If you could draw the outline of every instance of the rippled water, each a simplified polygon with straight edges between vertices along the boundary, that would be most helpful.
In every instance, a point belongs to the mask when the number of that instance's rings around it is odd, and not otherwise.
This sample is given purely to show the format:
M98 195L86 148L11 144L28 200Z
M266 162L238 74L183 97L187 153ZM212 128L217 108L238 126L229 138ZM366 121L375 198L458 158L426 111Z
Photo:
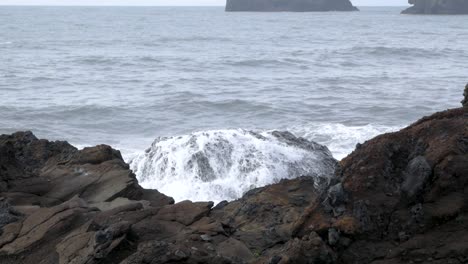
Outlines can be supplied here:
M337 158L342 158L354 148L355 144L380 133L397 129L435 111L458 106L463 86L467 81L468 35L465 16L410 16L398 15L402 8L362 8L362 12L342 13L224 13L222 8L180 8L0 7L0 134L21 130L33 130L38 136L53 139L64 139L80 146L106 143L122 150L127 157L144 150L159 136L172 136L213 129L287 130L328 146Z

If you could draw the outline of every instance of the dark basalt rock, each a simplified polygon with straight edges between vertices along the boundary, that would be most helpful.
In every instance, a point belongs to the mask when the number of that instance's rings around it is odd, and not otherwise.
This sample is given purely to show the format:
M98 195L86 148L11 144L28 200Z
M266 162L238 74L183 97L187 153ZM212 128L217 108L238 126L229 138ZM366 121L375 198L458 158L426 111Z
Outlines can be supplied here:
M213 207L213 203L186 201L174 204L172 199L154 190L143 190L117 150L105 145L79 150L64 142L53 142L38 139L28 131L0 137L0 179L2 186L0 197L0 264L78 264L119 263L123 264L196 263L218 264L239 263L275 263L280 264L311 263L345 264L468 263L468 107L441 112L425 118L398 132L379 136L363 144L341 162L335 174L336 178L319 190L313 177L300 177L250 191L238 200ZM283 140L290 140L290 136L283 134Z
M325 11L359 11L349 0L227 0L226 11L231 12L237 11L258 12L282 12L286 11L293 12L302 12Z
M401 186L402 191L410 198L414 197L422 190L427 181L432 175L432 169L425 158L422 156L418 156L410 161L405 171L405 179Z
M413 5L413 6L407 9L402 12L404 14L468 14L468 1L464 0L409 0L409 3Z
M4 197L0 197L0 236L2 232L1 229L5 226L9 224L17 221L20 219L20 215L16 212L14 210L8 202Z

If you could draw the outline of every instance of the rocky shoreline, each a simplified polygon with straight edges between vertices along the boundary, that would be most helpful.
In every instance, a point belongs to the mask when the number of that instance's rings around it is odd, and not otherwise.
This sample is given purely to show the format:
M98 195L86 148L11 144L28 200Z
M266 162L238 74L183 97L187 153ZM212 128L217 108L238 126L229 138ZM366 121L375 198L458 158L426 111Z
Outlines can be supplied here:
M186 201L174 204L174 200L154 190L146 190L140 187L133 173L122 159L120 152L104 145L79 150L65 142L54 142L37 139L30 131L0 136L0 263L48 264L59 263L89 264L94 263L217 263L360 263L386 264L407 263L468 263L468 110L466 97L463 108L447 110L422 119L401 131L382 135L357 146L356 150L340 162L334 178L324 190L318 190L312 177L301 177L250 191L239 200L228 203L194 202Z

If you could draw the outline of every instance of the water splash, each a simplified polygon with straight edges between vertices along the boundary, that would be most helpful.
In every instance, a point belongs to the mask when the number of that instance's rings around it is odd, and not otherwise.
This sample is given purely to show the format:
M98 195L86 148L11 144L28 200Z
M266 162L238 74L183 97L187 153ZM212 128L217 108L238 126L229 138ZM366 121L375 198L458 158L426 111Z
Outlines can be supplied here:
M290 133L277 131L260 133L238 129L236 130L218 130L198 132L183 136L159 138L155 140L149 149L133 158L130 162L131 169L135 172L142 187L156 189L173 197L177 201L188 199L198 201L211 200L217 202L224 200L232 200L241 197L247 190L275 183L282 179L303 176L315 177L318 183L327 181L332 177L337 162L326 147L302 138L298 138Z
M386 126L374 124L376 125L369 124L362 126L348 126L337 123L313 123L304 125L291 127L288 130L294 133L294 134L327 146L331 151L336 159L341 160L355 149L356 144L364 142L378 135L399 130L401 127Z

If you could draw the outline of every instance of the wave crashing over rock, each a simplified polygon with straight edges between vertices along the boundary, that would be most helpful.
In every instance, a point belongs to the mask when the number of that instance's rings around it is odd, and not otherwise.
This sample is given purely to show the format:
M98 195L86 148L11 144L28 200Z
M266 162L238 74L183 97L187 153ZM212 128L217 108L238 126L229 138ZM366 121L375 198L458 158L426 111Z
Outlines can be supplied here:
M236 130L218 130L198 132L182 136L157 138L146 152L133 158L130 164L131 168L136 174L140 184L146 188L156 189L168 195L173 196L176 201L188 199L198 201L212 201L233 200L239 198L249 190L278 182L282 179L291 179L303 176L310 176L316 178L316 186L320 187L321 183L327 183L333 175L337 163L328 148L311 141L297 137L288 132L280 132L276 131L260 133L238 129Z

